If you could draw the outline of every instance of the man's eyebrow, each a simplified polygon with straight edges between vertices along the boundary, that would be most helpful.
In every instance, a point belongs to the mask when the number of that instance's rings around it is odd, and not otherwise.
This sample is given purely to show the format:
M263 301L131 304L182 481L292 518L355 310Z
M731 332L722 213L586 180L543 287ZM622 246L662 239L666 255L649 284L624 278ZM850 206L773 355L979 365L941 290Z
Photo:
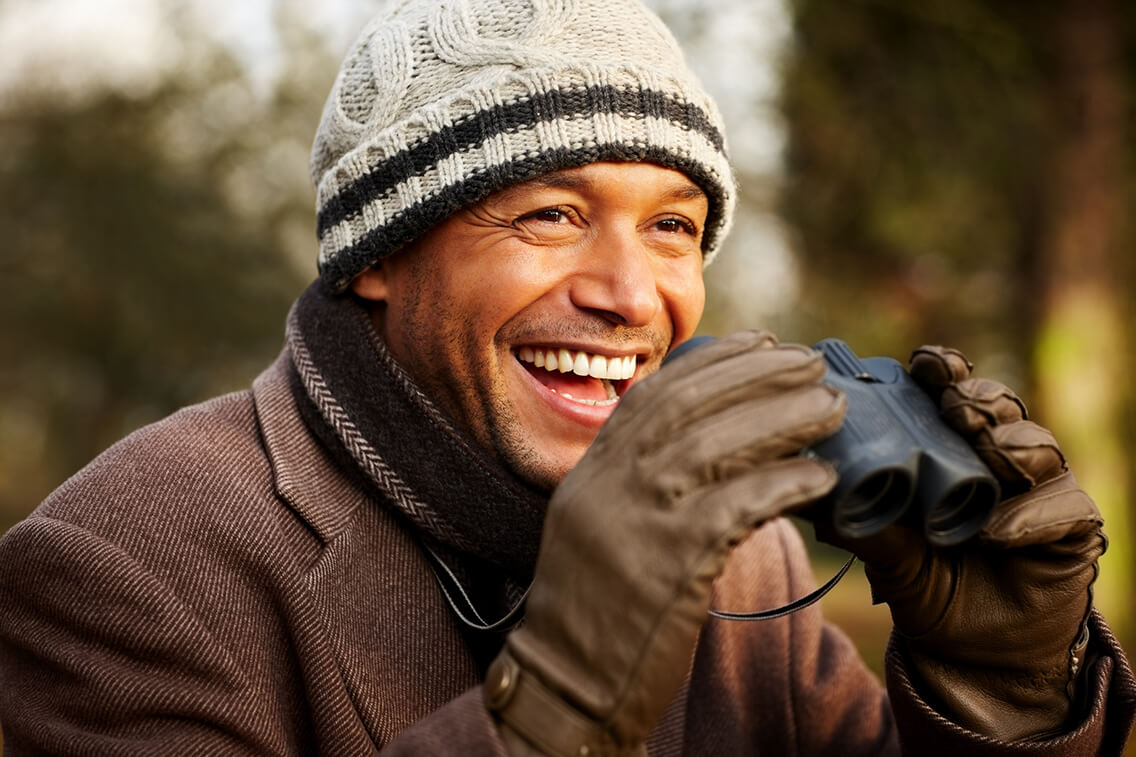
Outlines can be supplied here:
M677 187L668 193L668 196L675 199L685 200L708 199L705 191L697 185L693 184L684 184Z

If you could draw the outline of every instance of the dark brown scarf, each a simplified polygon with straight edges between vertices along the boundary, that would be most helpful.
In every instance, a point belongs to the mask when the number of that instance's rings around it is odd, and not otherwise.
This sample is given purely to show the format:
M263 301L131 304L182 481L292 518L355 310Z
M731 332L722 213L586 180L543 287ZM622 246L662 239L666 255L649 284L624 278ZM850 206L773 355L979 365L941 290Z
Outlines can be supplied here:
M287 335L293 370L293 391L307 423L345 469L353 472L404 520L422 544L449 570L486 621L500 617L531 582L548 495L528 486L489 457L470 436L456 427L418 388L390 354L374 328L366 306L350 294L329 295L314 283L296 302L289 317Z

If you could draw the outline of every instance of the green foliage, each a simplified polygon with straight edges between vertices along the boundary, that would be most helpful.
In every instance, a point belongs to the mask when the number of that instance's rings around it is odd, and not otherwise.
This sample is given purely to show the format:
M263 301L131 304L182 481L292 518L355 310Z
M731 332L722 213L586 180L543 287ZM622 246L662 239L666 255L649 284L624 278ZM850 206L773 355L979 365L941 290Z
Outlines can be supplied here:
M1131 604L1136 568L1131 562L1132 502L1136 475L1124 460L1136 434L1136 393L1132 389L1136 335L1131 326L1136 290L1131 213L1136 185L1136 157L1130 124L1136 123L1136 12L1114 0L1063 3L867 0L792 0L797 37L785 80L783 102L791 135L783 211L798 231L804 294L797 322L805 337L842 335L862 354L905 355L914 345L933 341L960 347L977 363L981 374L1002 380L1021 391L1039 421L1053 429L1071 466L1101 508L1114 545L1103 561L1097 600L1127 644L1136 625Z
M1022 265L1032 252L1034 227L1043 199L1037 171L1054 138L1049 123L1047 88L1053 65L1045 34L1048 10L1035 4L937 0L931 3L795 1L797 41L785 86L784 105L791 131L784 210L801 234L808 298L804 328L820 334L847 328L847 313L856 311L861 351L904 354L918 338L966 344L971 351L1023 363L1028 356L1017 346L1032 310Z
M241 386L280 350L285 312L304 280L285 265L273 232L264 227L237 211L221 188L229 166L246 147L233 134L192 161L179 160L163 139L172 116L204 94L170 84L142 101L111 96L74 107L37 106L0 117L0 140L5 146L0 164L0 227L4 235L0 297L0 317L10 327L0 330L0 349L7 357L0 384L0 531L27 512L44 494L122 434L189 403Z

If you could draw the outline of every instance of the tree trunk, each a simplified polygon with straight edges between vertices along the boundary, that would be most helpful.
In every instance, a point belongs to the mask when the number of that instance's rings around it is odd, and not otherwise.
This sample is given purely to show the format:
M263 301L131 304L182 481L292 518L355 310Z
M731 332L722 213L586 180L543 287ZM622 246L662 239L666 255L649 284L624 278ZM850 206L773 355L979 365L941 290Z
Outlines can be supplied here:
M1123 17L1116 0L1067 0L1063 13L1056 15L1053 37L1058 84L1053 88L1053 109L1057 138L1046 169L1038 173L1049 178L1035 273L1041 303L1035 355L1040 422L1053 430L1080 482L1101 508L1112 540L1097 585L1098 604L1129 649L1134 641L1132 524L1130 509L1132 485L1126 435L1133 408L1132 379L1131 287L1129 275L1124 168L1128 162L1125 128L1125 68L1123 64Z

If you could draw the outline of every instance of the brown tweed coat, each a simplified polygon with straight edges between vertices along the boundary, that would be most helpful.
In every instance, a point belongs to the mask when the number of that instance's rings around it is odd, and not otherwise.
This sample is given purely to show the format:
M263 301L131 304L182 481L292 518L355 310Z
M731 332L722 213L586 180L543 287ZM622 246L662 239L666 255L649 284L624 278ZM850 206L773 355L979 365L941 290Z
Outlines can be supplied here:
M280 361L245 391L190 408L126 438L72 478L0 542L0 715L7 754L124 755L362 755L376 753L431 755L504 754L491 719L481 704L478 668L435 585L434 577L418 546L380 503L373 501L332 463L299 419ZM1035 754L1035 749L988 743L945 722L922 703L907 684L898 652L890 654L891 703L844 636L824 625L816 608L757 625L709 620L700 641L688 684L651 740L652 755L898 754L897 723L910 752L921 754ZM807 591L813 578L793 527L772 522L737 550L717 587L720 607L747 608L775 606ZM1107 629L1096 625L1101 660L1093 672L1092 713L1073 734L1052 745L1054 755L1118 752L1127 731L1136 685Z

